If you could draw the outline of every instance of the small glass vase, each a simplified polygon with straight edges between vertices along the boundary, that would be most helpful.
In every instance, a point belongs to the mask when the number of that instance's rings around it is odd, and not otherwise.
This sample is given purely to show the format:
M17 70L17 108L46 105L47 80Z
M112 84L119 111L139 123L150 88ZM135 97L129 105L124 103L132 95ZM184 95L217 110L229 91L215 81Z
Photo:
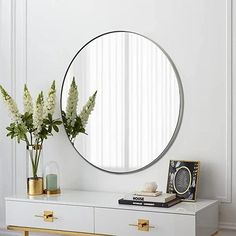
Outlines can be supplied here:
M40 195L44 193L43 188L43 174L42 167L43 169L42 160L42 145L28 145L27 148L27 174L27 191L28 195Z

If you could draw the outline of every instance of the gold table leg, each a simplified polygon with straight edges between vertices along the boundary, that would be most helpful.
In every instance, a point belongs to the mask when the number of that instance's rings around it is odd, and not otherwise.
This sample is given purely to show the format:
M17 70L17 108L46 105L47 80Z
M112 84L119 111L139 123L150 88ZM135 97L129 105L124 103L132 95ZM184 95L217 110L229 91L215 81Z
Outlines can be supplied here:
M42 228L34 228L28 227L14 226L10 225L6 227L8 230L19 231L23 232L23 236L29 236L30 232L45 233L51 234L55 234L71 236L103 236L107 236L109 235L100 234L88 233L78 232L68 231L58 230Z

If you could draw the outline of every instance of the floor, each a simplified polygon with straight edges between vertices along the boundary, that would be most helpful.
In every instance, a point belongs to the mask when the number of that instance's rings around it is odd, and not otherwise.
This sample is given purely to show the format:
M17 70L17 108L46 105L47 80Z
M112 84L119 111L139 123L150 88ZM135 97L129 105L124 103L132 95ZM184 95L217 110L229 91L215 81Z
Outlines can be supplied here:
M236 231L230 230L221 230L218 234L217 236L236 236Z

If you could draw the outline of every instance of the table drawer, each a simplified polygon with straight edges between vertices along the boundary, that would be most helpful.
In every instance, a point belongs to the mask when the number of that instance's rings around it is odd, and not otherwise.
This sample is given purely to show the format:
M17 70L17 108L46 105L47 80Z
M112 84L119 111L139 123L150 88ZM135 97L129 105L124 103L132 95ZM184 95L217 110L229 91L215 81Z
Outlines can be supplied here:
M195 236L195 217L191 215L172 214L162 213L144 212L140 211L120 210L100 208L95 208L95 233L100 234L106 234L122 236L139 236L143 235L148 236L181 236L186 235L191 236ZM149 220L149 225L151 226L148 231L143 231L139 230L137 226L133 226L137 224L139 219Z
M24 202L12 201L6 201L6 224L9 225L30 227L63 230L72 231L83 232L87 232L94 233L94 225L93 208L91 207L77 206L53 204L41 203ZM47 220L39 216L43 216L45 211L49 211L53 212L53 221L50 216Z

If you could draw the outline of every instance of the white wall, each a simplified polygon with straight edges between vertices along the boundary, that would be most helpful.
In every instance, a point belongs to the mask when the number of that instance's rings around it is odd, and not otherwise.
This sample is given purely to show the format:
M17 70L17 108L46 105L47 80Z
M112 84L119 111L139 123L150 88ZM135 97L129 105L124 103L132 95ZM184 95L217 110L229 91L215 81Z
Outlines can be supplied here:
M96 1L60 0L22 0L12 1L0 0L1 19L0 28L1 41L0 56L1 60L0 83L10 90L15 94L17 101L21 103L23 85L26 81L36 97L36 91L47 89L53 79L57 81L58 90L61 85L65 71L71 59L81 46L93 37L107 31L116 30L130 30L143 34L155 41L167 51L176 65L183 83L185 102L183 122L177 139L166 155L157 163L144 171L127 175L116 175L102 172L89 165L81 158L77 154L68 141L64 132L50 139L44 147L44 156L46 160L57 160L61 167L62 187L69 188L111 191L132 191L140 188L145 181L156 180L162 190L165 190L168 164L168 159L181 159L200 160L202 166L201 170L200 197L216 198L227 202L231 199L230 131L230 110L227 105L230 100L230 68L226 66L230 64L230 14L230 0L200 0L196 1L182 0L177 1L173 0L121 0L117 1L105 0ZM10 141L4 138L7 117L1 115L0 132L0 152L9 155L1 159L0 172L5 178L0 180L0 198L15 191L25 192L25 154L23 145L11 146ZM233 194L232 203L224 203L221 207L221 222L223 227L231 227L236 229L236 188L233 187ZM235 185L235 161L233 163L233 185ZM3 199L0 206L3 221ZM0 102L2 111L6 111ZM17 179L14 185L15 175ZM233 50L235 56L235 48Z

